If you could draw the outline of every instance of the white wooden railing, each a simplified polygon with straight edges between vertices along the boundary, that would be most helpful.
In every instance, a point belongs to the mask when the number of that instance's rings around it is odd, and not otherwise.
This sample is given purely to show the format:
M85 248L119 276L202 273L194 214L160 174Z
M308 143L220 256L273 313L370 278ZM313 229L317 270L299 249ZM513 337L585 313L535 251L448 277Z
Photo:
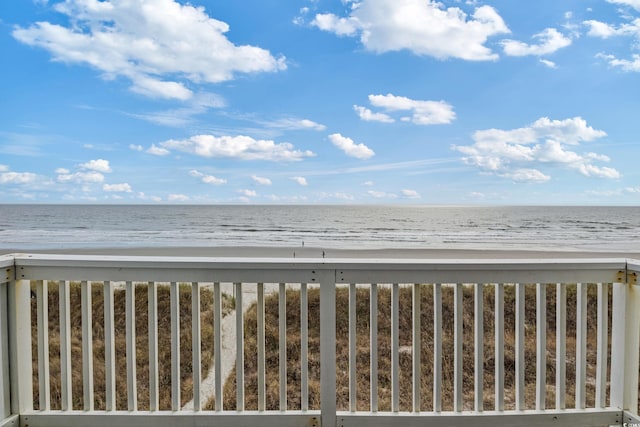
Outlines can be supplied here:
M626 259L463 260L281 259L138 257L13 254L0 257L0 368L0 426L149 425L378 426L401 420L402 425L615 425L640 422L638 415L638 383L640 340L640 288L637 282L640 262ZM200 288L213 288L214 312L214 372L221 372L224 355L235 350L236 409L224 410L224 377L215 374L213 410L204 410L200 315L192 316L193 410L181 409L179 283L192 286L192 313L200 313ZM237 307L242 307L243 288L257 287L257 410L245 410L245 310L235 309L235 349L223 348L221 289L227 283L233 284ZM279 406L268 408L265 356L265 288L279 292ZM300 290L300 350L299 407L291 408L287 398L287 311L284 288ZM136 373L136 352L135 291L143 283L148 293L148 384L141 384ZM171 408L159 407L158 318L171 316ZM116 384L115 306L114 289L126 292L126 385ZM104 367L94 367L92 288L103 287ZM60 362L59 389L51 390L48 309L59 311ZM363 287L369 301L368 326L368 367L358 362L357 339L363 332L357 328L356 296ZM311 371L309 358L310 326L319 323L319 406L310 402ZM400 292L412 292L410 345L401 346L400 312ZM81 360L72 359L71 311L80 310L82 319ZM336 293L348 287L348 331L336 330ZM391 332L378 328L381 289L390 293ZM390 354L389 384L381 384L379 340L389 338ZM349 334L347 371L339 373L336 358L337 334ZM171 290L171 313L158 311L157 291L166 282ZM536 324L526 324L525 294L535 288ZM104 368L104 405L97 409L94 371ZM575 331L567 327L567 293L576 294ZM464 290L473 297L473 326L463 324ZM492 297L494 337L484 335L487 309L486 296ZM505 320L505 291L515 292L513 325ZM337 402L337 383L348 377L348 403L342 408ZM319 319L310 319L309 293L319 287ZM532 387L525 373L535 363L535 402L528 401L524 393ZM412 383L409 398L402 401L401 372L408 369ZM81 375L82 403L73 403L72 375ZM70 283L79 282L83 293L79 306L70 304ZM58 282L59 307L48 307L49 282ZM453 357L443 345L443 331L453 321ZM357 393L362 369L369 384L368 397ZM428 329L433 351L427 355L422 348L422 333ZM535 336L535 354L524 353L526 337ZM149 402L137 402L137 387L148 388ZM127 394L127 408L117 408L115 392ZM443 303L443 293L453 293L453 310ZM514 366L505 367L505 354L514 351ZM464 372L474 371L472 384L464 384ZM473 354L473 367L463 364L464 354ZM596 321L595 336L587 336L587 325ZM389 394L389 408L380 405L379 396ZM401 366L402 355L409 353L410 368ZM60 408L52 409L52 395L60 396ZM587 316L587 306L596 307L596 320ZM548 304L555 303L555 319L547 315ZM512 372L514 383L506 390L505 377ZM473 345L463 345L463 337L473 334ZM484 369L488 357L493 360L493 373ZM555 381L548 383L548 368L555 370ZM588 288L596 288L596 300L588 298ZM427 370L433 379L425 386L422 380ZM555 335L555 345L548 345L547 333ZM433 294L427 305L420 292ZM550 353L556 355L553 366L547 362ZM511 333L515 336L514 345L506 344ZM547 290L555 293L555 302L547 297ZM567 366L576 371L574 376L567 375ZM494 376L489 388L484 378ZM427 390L433 398L425 405ZM79 364L82 374L72 373ZM444 386L451 379L451 391ZM32 346L34 330L38 338Z

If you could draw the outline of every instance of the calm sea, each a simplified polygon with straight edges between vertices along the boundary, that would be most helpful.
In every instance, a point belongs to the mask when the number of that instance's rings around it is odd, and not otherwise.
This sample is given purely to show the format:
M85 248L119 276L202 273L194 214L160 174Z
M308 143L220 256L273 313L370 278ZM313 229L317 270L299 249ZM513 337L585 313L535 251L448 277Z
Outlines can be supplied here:
M402 248L576 250L640 252L640 207L453 207L431 206L179 206L119 205L0 205L0 248L37 249L185 246L201 247L226 246L298 246L357 249Z

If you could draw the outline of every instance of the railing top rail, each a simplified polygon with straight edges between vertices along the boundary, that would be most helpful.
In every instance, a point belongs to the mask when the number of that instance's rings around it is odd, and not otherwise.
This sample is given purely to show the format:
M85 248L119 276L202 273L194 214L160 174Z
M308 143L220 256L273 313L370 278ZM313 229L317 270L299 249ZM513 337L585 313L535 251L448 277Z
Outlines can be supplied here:
M14 257L7 255L0 255L0 283L5 283L10 281L14 279Z
M198 281L295 281L313 283L319 280L318 271L336 270L336 283L441 282L445 283L462 282L468 283L493 282L563 282L596 281L611 282L620 281L620 272L627 270L627 260L623 258L533 259L417 259L291 258L217 257L117 256L29 254L14 254L17 277L27 279L73 279L81 277L86 280Z
M628 259L627 262L627 268L632 271L639 272L640 272L640 260L636 259Z
M0 257L0 262L5 259L10 261L9 265L24 266L61 266L130 268L151 266L164 269L187 269L196 268L217 269L235 268L264 269L285 267L295 269L321 268L326 269L371 269L380 270L384 269L411 270L490 270L494 269L511 270L522 270L541 269L549 270L608 269L625 269L628 261L624 258L555 258L489 259L485 258L475 259L460 258L452 259L430 258L313 258L251 257L206 257L87 255L35 254L13 254ZM635 262L640 268L640 261Z
M14 264L15 260L15 256L13 255L0 255L0 268L12 267Z

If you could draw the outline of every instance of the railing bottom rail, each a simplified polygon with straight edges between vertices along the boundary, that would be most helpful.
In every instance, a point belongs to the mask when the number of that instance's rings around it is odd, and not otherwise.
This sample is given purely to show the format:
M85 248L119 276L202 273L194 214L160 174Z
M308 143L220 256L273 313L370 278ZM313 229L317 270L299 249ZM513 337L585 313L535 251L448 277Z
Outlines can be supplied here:
M381 414L338 412L337 425L343 427L381 427L391 425L400 425L410 427L427 426L431 427L472 426L486 426L490 427L503 426L520 426L524 427L537 426L588 426L621 425L623 421L623 412L616 408L600 409L566 410L556 411L552 410L538 411L534 410L526 411L486 411L481 413L475 412L447 412L418 414L412 413L401 413Z
M48 412L35 412L12 417L4 421L3 426L27 425L31 427L49 427L62 426L69 427L90 425L96 427L119 425L135 425L139 427L183 426L227 426L240 427L261 426L321 427L320 411L254 412L200 412L192 413L165 411L148 412L142 411L133 412L125 411L50 411ZM601 409L528 411L445 412L437 413L399 413L337 412L336 425L343 427L381 427L390 425L443 427L458 426L558 426L586 426L619 425L638 422L637 418L616 408Z
M320 411L255 412L251 411L235 412L230 411L214 412L156 411L152 412L142 411L50 411L48 412L34 412L20 416L20 425L27 425L31 427L67 427L86 426L99 427L122 426L151 427L173 426L208 427L216 426L249 427L259 426L264 427L320 427Z

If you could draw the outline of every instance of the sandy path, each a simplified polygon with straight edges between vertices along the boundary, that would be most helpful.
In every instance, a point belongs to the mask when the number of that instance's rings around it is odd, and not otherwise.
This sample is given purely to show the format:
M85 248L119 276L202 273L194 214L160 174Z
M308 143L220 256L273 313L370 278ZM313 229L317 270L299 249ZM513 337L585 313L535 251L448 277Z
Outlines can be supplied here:
M235 366L236 358L236 311L234 310L224 317L221 324L222 342L222 370L223 386ZM209 399L215 397L215 364L213 364L201 384L201 391L202 405L206 404ZM257 284L243 284L242 309L245 313L257 300ZM270 294L278 291L278 284L265 284L265 297ZM234 295L233 284L221 284L221 292L230 295ZM183 410L194 410L194 401L191 400L182 407Z

